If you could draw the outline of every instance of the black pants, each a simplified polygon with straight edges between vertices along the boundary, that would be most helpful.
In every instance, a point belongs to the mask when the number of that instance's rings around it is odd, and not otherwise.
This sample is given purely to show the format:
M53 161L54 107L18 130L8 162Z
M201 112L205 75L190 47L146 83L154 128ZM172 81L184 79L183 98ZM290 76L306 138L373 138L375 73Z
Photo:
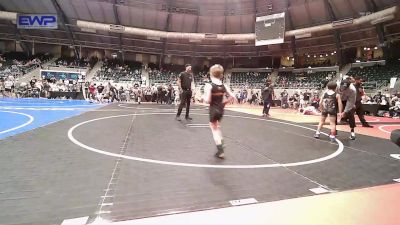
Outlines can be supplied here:
M349 125L351 129L352 127L352 129L356 127L355 120L355 110L356 112L355 108L354 108L349 111L350 112L345 113L344 118L342 118L342 120L346 120L348 119L349 121ZM345 108L347 101L342 101L343 105L344 109Z
M113 101L115 100L119 101L117 94L111 94L111 102L115 102Z
M265 114L269 115L269 111L271 106L271 101L269 99L266 99L265 101L264 99L263 108L264 106L263 110L263 114Z
M367 126L368 124L365 119L364 116L365 113L362 107L362 103L360 102L356 102L356 109L355 111L357 115L359 118L359 119L363 126Z
M180 104L178 109L177 116L180 116L183 108L185 105L186 103L186 118L189 117L190 101L191 103L192 91L190 90L183 90L183 91L180 97Z

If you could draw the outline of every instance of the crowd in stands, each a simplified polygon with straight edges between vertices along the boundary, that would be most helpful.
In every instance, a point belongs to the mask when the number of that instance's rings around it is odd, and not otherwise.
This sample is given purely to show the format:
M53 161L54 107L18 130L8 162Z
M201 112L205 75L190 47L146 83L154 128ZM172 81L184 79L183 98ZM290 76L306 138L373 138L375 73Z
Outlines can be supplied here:
M336 71L322 71L311 73L302 73L296 74L290 71L291 72L285 71L287 72L279 72L277 81L275 82L275 86L282 88L291 88L298 89L296 88L305 89L320 89L324 88L329 81L333 80L336 76Z
M107 81L122 82L126 81L133 82L141 82L142 78L142 63L138 62L128 62L122 63L121 61L113 59L106 59L103 64L101 68L97 73L95 77L95 80L102 81Z
M365 88L369 89L373 89L378 87L383 84L383 85L388 84L391 78L394 77L400 77L400 63L398 62L389 62L385 65L377 65L366 67L358 67L352 68L349 72L350 75L363 77L365 84Z
M163 69L151 69L148 71L149 75L150 84L162 84L169 83L176 84L178 75L179 75L179 72L175 72L167 70L162 68Z
M90 59L87 57L83 57L78 60L76 58L72 57L69 57L63 56L59 58L51 65L55 66L72 67L80 67L93 68L93 66L97 63L98 59L97 57L91 57Z
M319 91L317 90L308 89L304 91L298 90L294 91L292 95L288 94L287 90L285 90L280 93L275 93L275 98L272 100L280 100L282 108L288 108L297 110L302 109L308 106L313 106L317 108L319 107ZM248 103L252 105L262 105L262 101L261 90L250 88L243 88L234 92L238 103L243 104Z
M22 53L16 52L11 52L0 56L0 78L7 79L17 79L22 76L39 67L43 63L49 60L52 56L49 54L37 54L33 56L29 57Z
M266 72L232 72L231 76L230 77L230 85L236 87L245 85L251 88L258 88L265 84L265 83L267 79L270 74Z
M56 80L55 78L49 79L42 79L34 77L28 82L16 82L16 80L0 80L0 94L4 97L14 97L18 98L35 97L42 97L51 98L55 97L50 94L53 92L62 92L66 93L71 92L81 92L81 84L76 81L78 80ZM61 98L64 96L59 94L58 97ZM68 98L68 95L64 95L65 98Z
M116 101L119 102L136 102L139 104L144 101L145 102L155 102L161 104L168 104L177 103L179 99L178 91L171 84L165 85L153 85L150 87L142 87L138 84L121 85L109 82L103 86L103 83L87 83L87 97L93 102L103 103Z
M388 94L382 94L382 92L378 92L377 94L373 96L367 95L362 96L362 98L361 102L364 104L375 104L379 105L380 112L378 112L379 116L398 117L400 117L400 93L396 92L392 94L386 93Z
M331 62L331 60L329 59L327 59L323 61L318 61L306 63L302 65L301 64L301 68L306 68L313 67L311 68L318 67L328 67L335 66L335 64Z
M148 67L149 76L150 84L167 84L172 83L170 84L176 85L177 80L180 73L185 70L184 66L180 65L169 64L165 64L160 68L154 64L149 64ZM210 80L208 72L209 69L205 66L203 67L205 68L195 68L193 71L193 75L194 81L196 85L203 85Z

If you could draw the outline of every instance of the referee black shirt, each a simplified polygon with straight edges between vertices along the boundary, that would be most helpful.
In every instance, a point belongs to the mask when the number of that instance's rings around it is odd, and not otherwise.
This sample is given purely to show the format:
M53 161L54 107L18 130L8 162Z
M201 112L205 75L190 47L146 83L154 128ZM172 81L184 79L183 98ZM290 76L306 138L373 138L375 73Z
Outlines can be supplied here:
M179 76L181 83L181 88L184 90L191 90L192 76L193 75L185 71L179 74Z

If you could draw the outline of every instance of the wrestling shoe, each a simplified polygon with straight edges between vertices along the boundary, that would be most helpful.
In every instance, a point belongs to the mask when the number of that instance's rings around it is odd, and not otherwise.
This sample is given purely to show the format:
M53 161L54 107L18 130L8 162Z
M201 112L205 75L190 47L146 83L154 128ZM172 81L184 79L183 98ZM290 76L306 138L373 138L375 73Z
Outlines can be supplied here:
M224 157L224 153L223 146L222 145L218 145L217 148L218 150L216 154L214 155L217 157L223 159Z

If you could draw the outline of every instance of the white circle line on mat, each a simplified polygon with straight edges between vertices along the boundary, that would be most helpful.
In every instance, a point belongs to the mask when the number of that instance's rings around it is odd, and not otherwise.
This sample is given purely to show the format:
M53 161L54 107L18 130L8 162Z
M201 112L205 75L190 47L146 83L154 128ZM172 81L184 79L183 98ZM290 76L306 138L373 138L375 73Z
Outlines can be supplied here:
M34 117L31 116L31 115L19 112L10 111L6 111L0 110L0 112L10 113L22 115L28 118L29 120L23 124L20 125L6 130L0 131L0 134L2 134L10 132L21 128L26 126L30 124L34 121Z
M400 124L396 125L383 125L378 127L378 129L382 131L383 132L390 134L391 134L391 132L384 129L384 127L400 127Z
M174 108L147 108L135 107L125 106L128 105L136 105L137 107L137 104L118 104L118 107L123 108L129 109L146 110L163 111L175 111L178 109ZM191 111L199 111L209 109L205 107L203 108L195 108L189 110Z
M113 118L133 116L160 115L174 115L174 113L139 113L135 114L127 114L112 116L103 117L89 120L79 123L75 125L68 130L68 138L75 144L87 150L101 154L110 156L117 157L138 161L166 165L176 166L191 167L203 168L226 169L250 169L263 168L284 167L288 167L306 165L325 161L333 158L337 156L342 153L344 149L344 145L340 140L336 139L338 145L338 149L333 153L327 156L316 159L298 162L290 163L283 163L267 164L245 165L221 165L201 164L187 163L167 161L158 160L136 157L113 153L109 152L99 149L91 147L80 142L73 136L73 131L77 128L83 125L96 121ZM248 117L244 116L224 115L224 117L240 118L245 119L256 120L268 122L278 123L301 128L313 131L315 131L315 129L295 124L280 121L270 120L266 120L258 118ZM194 113L191 115L197 115L208 116L208 114L200 114ZM326 133L322 133L324 136L330 136Z

